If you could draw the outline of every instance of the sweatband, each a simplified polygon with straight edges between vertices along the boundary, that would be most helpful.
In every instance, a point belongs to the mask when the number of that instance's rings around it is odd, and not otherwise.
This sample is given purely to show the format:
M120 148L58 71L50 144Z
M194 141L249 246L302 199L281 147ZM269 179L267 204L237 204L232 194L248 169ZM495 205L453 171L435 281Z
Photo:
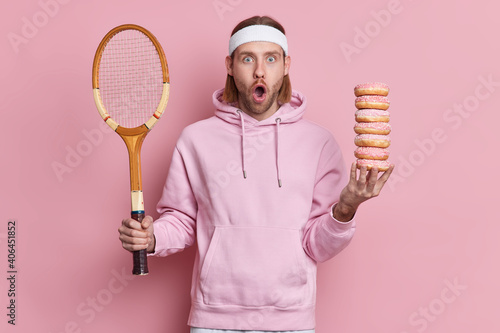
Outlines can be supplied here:
M229 41L229 55L231 55L237 47L243 44L250 42L255 42L260 41L267 42L271 42L281 46L284 51L285 56L289 55L288 54L288 48L286 36L279 30L273 27L266 25L252 25L239 30L233 35L231 37Z

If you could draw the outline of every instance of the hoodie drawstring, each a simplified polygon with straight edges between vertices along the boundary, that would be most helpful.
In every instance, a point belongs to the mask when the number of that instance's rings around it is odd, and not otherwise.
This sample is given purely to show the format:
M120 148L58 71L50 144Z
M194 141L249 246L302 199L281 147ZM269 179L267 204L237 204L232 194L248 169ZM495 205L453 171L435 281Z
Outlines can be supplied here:
M242 156L242 168L243 176L246 180L247 174L246 176L245 163L245 126L244 122L243 113L241 110L237 110L238 115L239 113L241 123L242 133L242 139L241 143L242 149L241 148Z
M279 126L281 122L281 118L277 118L275 119L276 123L276 161L277 175L278 185L281 189L282 185L282 184L280 176L279 157L279 130L280 132Z
M237 110L240 119L242 132L241 148L242 158L242 168L243 176L246 180L247 177L245 165L245 143L246 139L245 132L245 124L242 110ZM280 175L279 156L279 134L280 128L281 118L275 118L276 126L276 165L278 186L282 188L282 183Z

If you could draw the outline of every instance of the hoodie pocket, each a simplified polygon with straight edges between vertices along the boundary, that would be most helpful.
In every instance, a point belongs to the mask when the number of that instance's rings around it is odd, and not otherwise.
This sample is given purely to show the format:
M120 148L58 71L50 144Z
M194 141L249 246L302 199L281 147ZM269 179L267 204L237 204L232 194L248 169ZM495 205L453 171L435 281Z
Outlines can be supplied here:
M312 303L312 286L308 285L308 275L306 267L306 256L301 244L299 231L294 229L251 227L216 227L200 273L200 286L204 303L211 305L233 305L254 307L263 306L289 307Z

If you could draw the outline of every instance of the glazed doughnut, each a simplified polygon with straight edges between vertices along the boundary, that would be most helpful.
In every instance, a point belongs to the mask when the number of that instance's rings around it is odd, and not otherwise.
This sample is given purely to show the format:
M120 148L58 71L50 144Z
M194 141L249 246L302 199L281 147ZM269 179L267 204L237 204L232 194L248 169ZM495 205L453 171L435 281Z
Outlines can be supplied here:
M373 167L377 167L379 172L380 171L384 171L388 170L390 166L390 162L389 162L385 160L376 160L362 159L358 159L357 162L357 168L361 168L362 166L366 166L368 171L369 170Z
M356 123L354 127L354 131L358 134L371 134L386 135L390 133L391 131L391 127L389 123L385 122L359 122L361 123Z
M354 90L355 96L360 97L358 96L367 95L376 95L387 96L389 92L389 86L383 83L377 82L369 82L371 83L366 83L360 84L355 86Z
M385 148L371 147L357 147L357 148L354 153L355 157L359 159L381 160L385 160L388 159L389 155L389 150Z
M355 99L355 106L359 109L377 109L386 110L389 108L390 102L388 98L384 96L372 95L362 95L364 96L360 96Z
M390 137L386 135L364 134L360 134L355 137L354 141L356 146L386 148L390 146Z
M355 112L355 118L357 122L389 122L390 118L390 114L389 111L373 109L360 109Z

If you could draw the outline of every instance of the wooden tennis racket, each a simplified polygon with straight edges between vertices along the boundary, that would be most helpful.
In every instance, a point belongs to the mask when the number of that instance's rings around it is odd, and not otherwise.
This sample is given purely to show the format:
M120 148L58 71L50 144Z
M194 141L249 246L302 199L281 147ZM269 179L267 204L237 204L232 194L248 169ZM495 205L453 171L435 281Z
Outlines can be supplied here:
M145 217L142 187L140 153L142 144L147 134L158 120L166 108L169 96L169 76L166 58L161 46L157 40L148 30L136 25L127 24L116 27L106 34L98 47L94 58L92 79L94 100L101 116L104 120L125 142L129 155L129 159L131 194L131 217L140 222ZM133 275L144 275L148 274L146 249L133 252Z

